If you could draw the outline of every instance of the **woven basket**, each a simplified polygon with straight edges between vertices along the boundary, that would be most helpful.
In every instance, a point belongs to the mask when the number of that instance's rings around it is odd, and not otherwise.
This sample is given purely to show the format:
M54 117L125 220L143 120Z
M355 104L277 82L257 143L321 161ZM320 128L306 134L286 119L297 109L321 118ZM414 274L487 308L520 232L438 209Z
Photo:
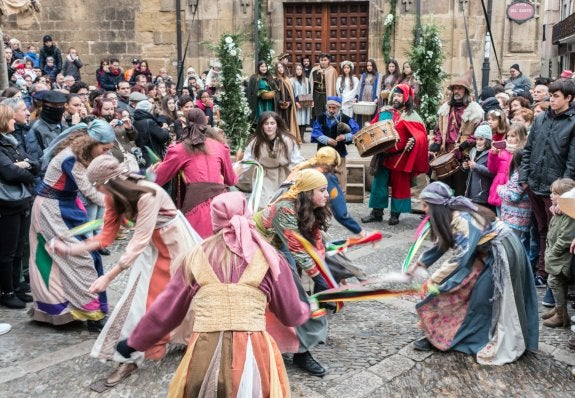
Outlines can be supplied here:
M365 102L358 102L353 104L353 110L354 114L363 115L373 115L375 112L377 108L377 104L371 103L373 102L369 102L363 101Z
M276 94L276 90L269 90L271 91L265 90L261 90L258 94L260 97L261 98L265 100L270 100L274 99Z

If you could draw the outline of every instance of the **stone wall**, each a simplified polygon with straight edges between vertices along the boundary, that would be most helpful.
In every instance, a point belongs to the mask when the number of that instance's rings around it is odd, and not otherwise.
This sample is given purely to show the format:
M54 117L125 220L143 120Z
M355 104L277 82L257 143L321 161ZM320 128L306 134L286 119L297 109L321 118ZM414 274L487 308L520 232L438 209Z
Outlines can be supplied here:
M149 61L152 71L157 72L160 67L167 67L171 75L176 75L176 31L175 0L115 0L112 4L98 0L45 0L37 22L19 21L14 15L4 23L4 31L22 41L24 48L29 42L40 46L43 35L49 33L65 54L69 46L75 46L86 66L82 70L85 80L94 82L94 73L102 57L117 56L124 66L129 66L132 56L138 56ZM247 75L253 71L253 47L251 40L254 1L226 0L197 1L197 11L193 15L195 0L182 0L182 17L184 46L189 35L189 45L184 66L193 66L200 71L207 69L213 56L206 44L217 42L222 33L245 32L247 41L244 47L244 68ZM469 64L461 4L469 8L468 14L469 34L477 78L480 85L486 25L480 0L422 0L422 23L434 23L442 27L441 35L447 56L444 67L447 73L457 76L467 69ZM493 0L492 28L504 78L508 76L509 65L518 63L527 76L538 76L542 67L540 54L542 21L539 16L521 25L508 20L504 14L511 0ZM413 41L413 27L415 23L415 0L397 0L397 23L392 55L401 62L405 60L405 53ZM380 50L383 21L390 8L390 0L372 0L370 4L369 56L383 65L383 55ZM278 53L283 50L283 6L280 0L263 0L264 14ZM499 78L494 55L492 50L490 80ZM284 0L284 2L301 2L301 0ZM322 2L335 2L340 0L325 0ZM322 0L307 0L314 3Z

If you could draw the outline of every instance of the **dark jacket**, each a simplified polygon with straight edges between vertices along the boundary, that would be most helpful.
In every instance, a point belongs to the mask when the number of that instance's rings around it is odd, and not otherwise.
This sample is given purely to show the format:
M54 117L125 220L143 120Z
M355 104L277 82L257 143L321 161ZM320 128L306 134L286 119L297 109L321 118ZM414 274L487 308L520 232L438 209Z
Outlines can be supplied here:
M40 116L33 124L30 130L29 134L34 134L40 150L43 152L50 144L63 130L63 129L61 124L51 124L44 121Z
M43 46L40 51L40 69L43 70L46 64L46 58L50 56L54 57L56 69L56 75L61 72L62 66L62 59L61 50L53 44L51 47Z
M465 196L470 199L475 203L486 205L488 202L489 193L494 176L488 169L487 164L489 149L478 152L476 148L472 148L469 155L471 159L476 162L475 169L469 169L469 171Z
M39 162L32 160L19 144L15 145L2 134L0 134L0 184L7 184L18 185L23 182L32 194L33 192L34 176L39 172ZM0 209L4 215L6 208L10 208L15 211L19 209L23 210L29 207L33 197L30 197L18 202L2 202L0 199ZM16 166L14 163L28 159L31 169L26 169Z
M152 164L148 151L145 147L149 147L152 151L162 159L166 152L169 139L169 134L168 130L161 127L162 123L155 118L152 114L141 109L139 109L134 112L134 127L137 132L137 136L135 142L138 147L141 148L143 156L146 161L146 168Z
M104 73L101 77L100 84L101 82L101 88L105 89L105 90L114 92L116 89L119 82L125 81L123 73L120 72L118 75L113 74L113 73L109 71Z
M534 121L524 150L519 176L519 182L528 184L530 190L539 196L550 196L550 185L559 178L570 178L575 179L575 103L572 103L568 110L558 115L551 109L537 116Z
M81 60L77 57L74 61L70 61L69 62L68 57L66 57L62 68L62 74L65 76L71 75L75 78L75 82L81 80L80 68L82 68L83 64Z
M40 160L42 157L42 152L34 134L29 132L31 127L17 123L15 125L15 131L11 134L16 138L23 149L29 156L29 159L40 162Z

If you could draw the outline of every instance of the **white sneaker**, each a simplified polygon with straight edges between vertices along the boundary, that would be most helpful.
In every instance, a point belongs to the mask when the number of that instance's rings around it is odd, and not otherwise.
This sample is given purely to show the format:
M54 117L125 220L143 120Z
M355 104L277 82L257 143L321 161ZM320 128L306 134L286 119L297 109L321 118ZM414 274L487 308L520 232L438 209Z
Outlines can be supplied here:
M574 334L575 332L575 324L571 326L571 329Z
M575 315L571 317L571 321L574 325L575 324Z
M5 323L0 323L0 335L2 335L8 333L12 328L13 327L9 324Z

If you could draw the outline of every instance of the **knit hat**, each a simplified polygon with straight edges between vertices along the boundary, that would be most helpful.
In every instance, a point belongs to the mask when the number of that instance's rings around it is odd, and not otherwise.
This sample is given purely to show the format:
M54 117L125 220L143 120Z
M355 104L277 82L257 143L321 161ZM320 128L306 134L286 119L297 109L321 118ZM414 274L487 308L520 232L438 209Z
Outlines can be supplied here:
M474 137L477 138L482 138L491 140L492 138L492 133L491 129L488 124L480 124L476 129L474 133Z
M566 79L572 78L573 74L574 73L570 70L563 70L560 76L560 78L568 78Z
M95 140L101 143L106 144L111 143L115 141L115 133L113 129L110 124L104 121L99 119L94 119L90 124L87 129L89 136Z
M340 97L336 96L328 96L326 105L335 105L340 106L342 105L342 101Z
M557 200L559 209L565 214L570 217L575 219L575 189L571 189L571 190L561 195Z
M131 62L133 63L131 64L140 64L140 60L137 58L133 58Z
M447 89L452 90L454 86L461 86L465 88L468 92L469 93L471 93L472 80L473 76L473 67L469 67L469 68L462 76L451 83Z
M49 42L53 41L51 36L49 35L44 35L43 38L43 43Z
M97 157L91 161L87 169L87 179L93 184L99 183L100 184L105 184L110 180L123 175L125 179L129 172L128 168L124 164L120 164L118 160L115 157L108 154L104 154Z
M300 193L310 191L327 185L327 180L325 176L319 171L315 169L306 169L301 171L296 175L294 184L290 188L290 189L279 198L279 200L286 199L290 199L295 200Z
M150 113L153 107L152 103L146 99L138 102L135 108L135 110L142 110Z
M512 65L511 64L510 69L514 69L518 71L519 72L521 72L519 65L516 63Z

